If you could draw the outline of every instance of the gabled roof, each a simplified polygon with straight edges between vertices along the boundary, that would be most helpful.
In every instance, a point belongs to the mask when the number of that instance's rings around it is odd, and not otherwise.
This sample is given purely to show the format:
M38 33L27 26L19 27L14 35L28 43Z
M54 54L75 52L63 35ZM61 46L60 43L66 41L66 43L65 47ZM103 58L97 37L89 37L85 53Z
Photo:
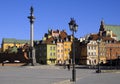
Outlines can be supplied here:
M61 30L58 37L55 37L51 35L46 34L46 38L45 36L46 40L43 40L42 43L53 43L53 41L57 41L58 40L56 39L63 40L67 37L67 33L63 30L62 32ZM59 31L58 29L57 31ZM48 37L49 35L49 39Z
M42 42L46 43L52 43L54 39L55 38L51 37L46 40Z
M98 40L96 39L100 38L104 41L108 41L107 40L111 41L115 41L116 40L110 37L99 36L99 34L91 34L89 38L89 40Z
M61 31L60 36L62 40L67 37L67 33L65 31Z

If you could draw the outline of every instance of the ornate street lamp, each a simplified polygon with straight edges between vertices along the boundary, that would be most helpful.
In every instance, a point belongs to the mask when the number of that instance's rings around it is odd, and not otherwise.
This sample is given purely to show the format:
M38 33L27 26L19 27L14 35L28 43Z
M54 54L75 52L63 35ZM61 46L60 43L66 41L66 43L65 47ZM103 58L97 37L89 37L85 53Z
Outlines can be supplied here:
M76 80L76 76L75 63L75 49L74 36L74 32L77 32L78 26L73 18L70 19L72 20L68 23L69 25L69 27L72 32L73 38L73 47L72 45L73 49L72 62L73 67L72 74L72 81L75 82Z
M100 62L100 44L102 40L103 39L99 38L97 39L98 47L98 66L96 72L97 73L101 73Z

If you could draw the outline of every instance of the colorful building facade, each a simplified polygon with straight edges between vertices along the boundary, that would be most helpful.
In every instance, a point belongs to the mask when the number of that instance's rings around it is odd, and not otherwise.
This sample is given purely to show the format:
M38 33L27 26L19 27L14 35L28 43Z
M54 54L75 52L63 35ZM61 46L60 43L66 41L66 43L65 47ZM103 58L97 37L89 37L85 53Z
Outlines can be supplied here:
M120 54L120 43L119 42L117 43L110 43L105 45L106 47L106 60L114 60L119 58Z
M12 47L16 46L18 48L24 46L27 42L29 45L29 41L27 40L19 40L12 38L3 38L2 41L1 47L1 51L4 52L10 47Z
M72 57L72 42L70 40L69 41L67 37L65 42L64 40L64 58L63 58L65 63L68 64L69 62L70 59L71 61Z
M86 47L87 51L87 65L96 65L98 61L98 43L96 41L92 41L92 39L87 45L87 49Z
M62 41L57 41L56 45L57 43L57 64L63 64L64 62L64 45Z
M38 58L38 62L42 64L56 64L56 57L57 59L56 54L57 56L56 48L56 44L40 44L38 48L36 53L37 53L36 57Z

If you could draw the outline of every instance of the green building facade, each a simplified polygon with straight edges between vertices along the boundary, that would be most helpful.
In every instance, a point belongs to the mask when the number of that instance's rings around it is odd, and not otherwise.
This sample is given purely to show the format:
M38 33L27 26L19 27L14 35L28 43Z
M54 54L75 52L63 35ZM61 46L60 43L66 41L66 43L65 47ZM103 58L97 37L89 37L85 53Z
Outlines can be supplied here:
M56 54L57 56L56 51L56 44L40 44L36 49L36 53L37 57L36 55L37 59L37 62L41 64L56 64L56 57L57 59Z

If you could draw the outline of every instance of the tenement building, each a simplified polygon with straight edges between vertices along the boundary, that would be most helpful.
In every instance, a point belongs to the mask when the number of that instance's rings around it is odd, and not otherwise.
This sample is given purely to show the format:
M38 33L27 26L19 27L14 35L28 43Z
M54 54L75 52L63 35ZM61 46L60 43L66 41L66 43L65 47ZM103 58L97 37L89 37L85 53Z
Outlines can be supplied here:
M2 41L1 48L1 52L5 52L8 48L13 47L17 47L18 48L23 47L27 42L29 45L29 40L20 40L13 38L3 38Z
M103 21L101 21L100 28L99 27L99 32L94 34L90 34L85 37L86 38L81 41L80 42L80 48L81 46L80 52L81 52L80 56L81 64L94 65L98 64L98 56L100 56L100 63L104 63L103 64L107 63L108 60L113 60L118 59L118 58L120 55L120 41L119 43L120 37L120 32L117 31L120 31L120 26L116 25L118 26L114 25L105 25Z

